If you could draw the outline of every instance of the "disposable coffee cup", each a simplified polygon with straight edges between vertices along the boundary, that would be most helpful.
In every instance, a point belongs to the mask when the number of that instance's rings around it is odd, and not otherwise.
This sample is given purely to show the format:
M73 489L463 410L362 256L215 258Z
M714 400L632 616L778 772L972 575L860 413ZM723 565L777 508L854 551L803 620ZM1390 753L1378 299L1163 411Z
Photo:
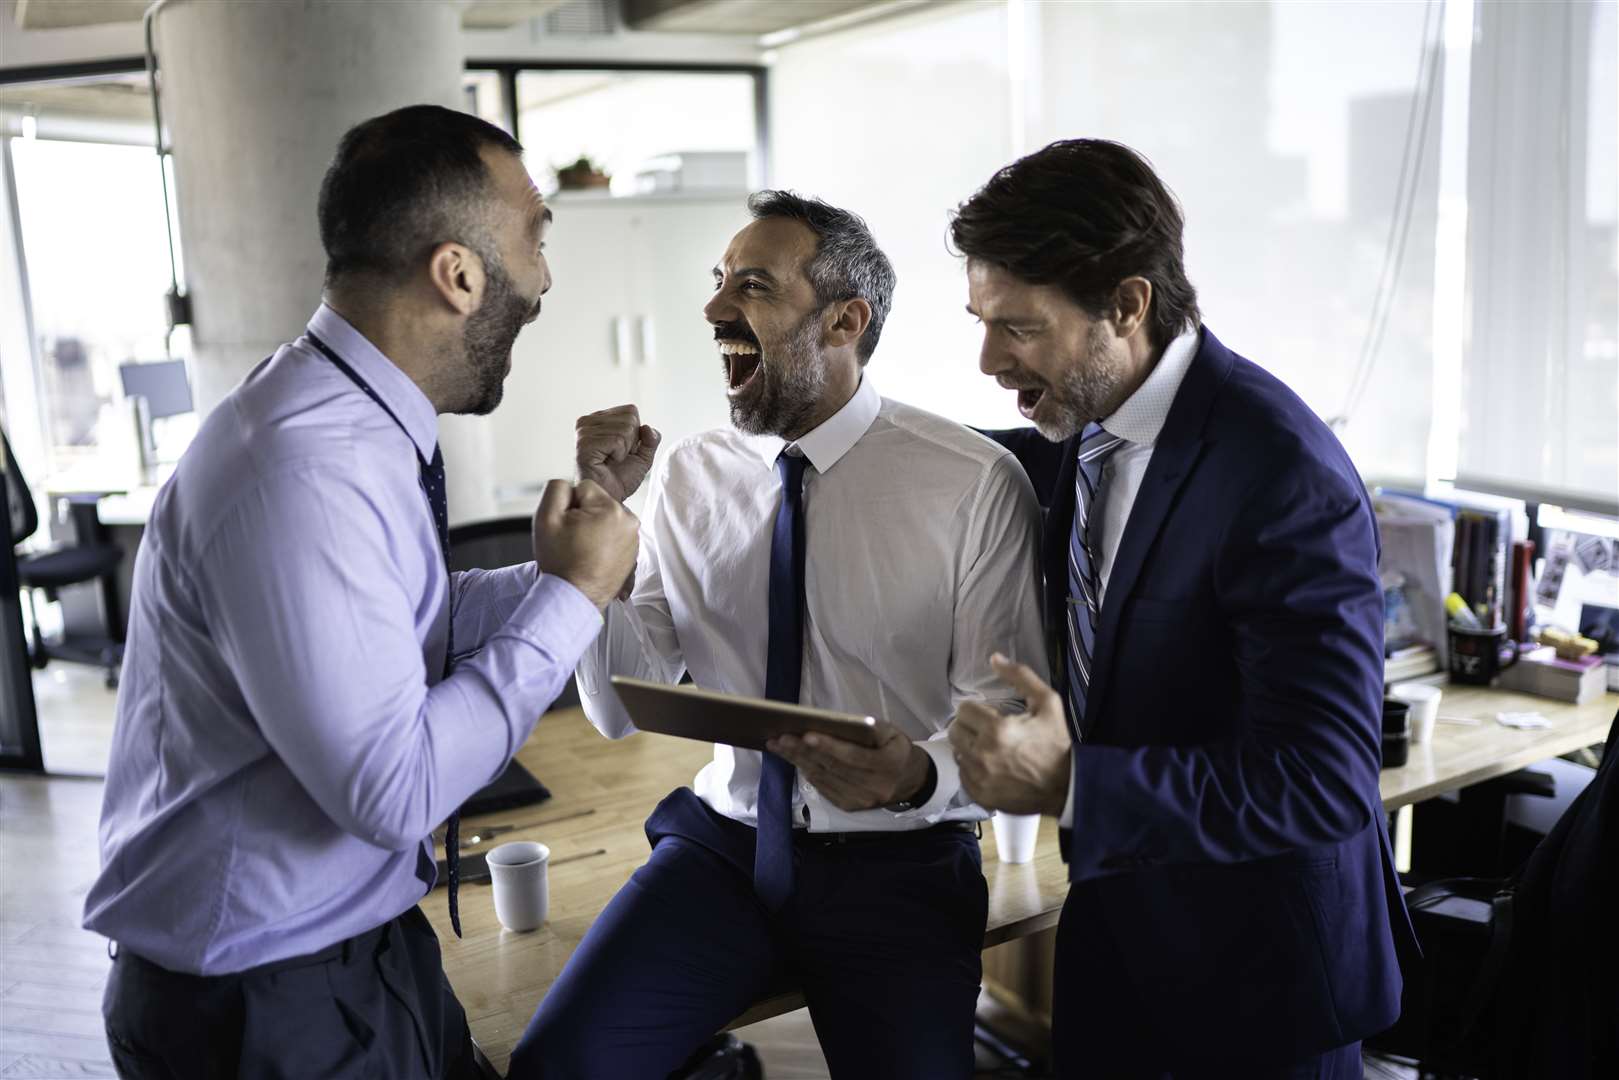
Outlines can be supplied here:
M1021 815L996 812L992 820L998 859L1001 863L1020 864L1031 861L1035 852L1041 815Z
M486 862L490 873L496 916L501 925L510 931L521 932L534 930L543 924L548 914L548 875L549 847L529 840L500 844L486 854Z
M1410 739L1413 744L1425 744L1431 741L1438 715L1442 692L1439 687L1420 683L1407 683L1394 685L1389 691L1389 696L1408 705L1410 720Z

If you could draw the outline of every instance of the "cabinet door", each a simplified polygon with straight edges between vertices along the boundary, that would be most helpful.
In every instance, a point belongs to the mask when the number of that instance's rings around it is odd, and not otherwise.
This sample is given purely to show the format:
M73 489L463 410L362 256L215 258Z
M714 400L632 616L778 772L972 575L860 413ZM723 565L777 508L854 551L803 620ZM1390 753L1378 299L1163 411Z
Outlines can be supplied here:
M582 414L633 400L634 328L628 259L632 233L630 214L603 199L599 202L559 200L554 204L555 221L548 235L547 256L554 280L537 320L521 332L513 350L513 369L507 380L503 403L490 419L493 445L492 478L499 513L530 513L546 480L573 477L575 421Z
M729 423L725 376L703 308L713 292L712 268L718 263L733 235L748 219L742 195L720 198L672 198L661 203L647 199L634 215L634 329L637 348L634 365L636 400L647 422L658 428L669 441Z

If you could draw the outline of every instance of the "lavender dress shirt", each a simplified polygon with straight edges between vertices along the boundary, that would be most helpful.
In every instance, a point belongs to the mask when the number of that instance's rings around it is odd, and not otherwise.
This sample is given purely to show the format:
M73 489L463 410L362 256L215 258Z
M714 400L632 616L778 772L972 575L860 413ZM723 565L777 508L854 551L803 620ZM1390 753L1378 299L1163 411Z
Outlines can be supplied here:
M435 409L414 383L338 314L322 305L308 327L353 367L400 419L395 422L303 337L258 366L209 416L155 505L135 564L129 631L100 828L101 872L86 899L84 926L173 971L218 975L316 951L401 915L425 894L416 868L431 830L505 767L603 625L596 607L569 583L525 566L447 575L416 457L431 458L438 438ZM452 676L441 680L450 617L459 657Z

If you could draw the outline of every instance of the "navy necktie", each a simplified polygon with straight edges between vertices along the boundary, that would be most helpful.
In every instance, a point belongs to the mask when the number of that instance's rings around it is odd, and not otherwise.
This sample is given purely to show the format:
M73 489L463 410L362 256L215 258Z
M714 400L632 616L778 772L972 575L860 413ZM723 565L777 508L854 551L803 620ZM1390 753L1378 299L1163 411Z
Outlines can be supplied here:
M421 463L421 478L428 497L445 562L448 588L454 585L449 579L450 550L447 521L447 499L444 463L441 448L436 445L432 461ZM458 907L459 865L459 813L458 809L447 819L445 842L448 910L453 929L458 938L462 936ZM446 649L443 675L449 677L454 655L453 616L453 594L446 631Z
M448 534L445 470L441 449L436 445L433 457L429 462L417 451L420 481L428 499L445 564L448 588L450 548ZM453 929L458 937L462 936L458 908L459 862L459 811L451 814L446 824L445 840L449 913ZM312 332L307 335L311 342L347 377L390 417L408 435L409 431L371 386L338 354ZM436 866L425 847L419 851L416 875L430 889L436 878ZM454 653L453 630L453 598L452 594L443 671L445 678L450 674Z
M773 527L769 579L769 631L765 696L775 701L799 702L802 668L805 579L805 549L801 483L807 459L783 452L776 461L782 484L782 499ZM757 896L771 912L780 909L794 890L794 873L791 812L796 770L789 762L767 751L763 753L757 804L757 829L754 877Z
M1080 741L1090 679L1098 614L1101 602L1099 564L1094 543L1101 538L1090 528L1099 502L1103 467L1107 459L1124 441L1092 423L1085 429L1080 442L1076 472L1076 503L1069 543L1067 623L1067 694L1074 741Z

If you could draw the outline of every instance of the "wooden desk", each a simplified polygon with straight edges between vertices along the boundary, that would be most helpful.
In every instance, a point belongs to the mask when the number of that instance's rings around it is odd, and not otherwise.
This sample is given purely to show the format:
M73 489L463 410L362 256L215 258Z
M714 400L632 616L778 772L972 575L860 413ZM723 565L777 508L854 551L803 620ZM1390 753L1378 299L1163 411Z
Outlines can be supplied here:
M599 736L577 708L547 715L517 757L553 791L553 798L540 806L466 819L461 827L465 844L485 825L516 826L472 848L479 851L513 839L537 839L551 847L550 918L543 928L515 935L497 925L487 882L464 885L460 893L464 939L456 940L449 925L445 890L435 890L421 902L441 940L446 971L468 1013L474 1037L495 1065L504 1070L514 1045L543 996L599 912L650 852L641 826L655 804L676 787L687 785L712 754L709 745L645 733L614 742ZM1614 693L1581 707L1516 694L1446 686L1440 715L1481 717L1478 727L1438 724L1431 744L1415 747L1408 765L1381 773L1381 795L1389 810L1603 740L1619 700ZM988 828L982 845L990 897L986 947L1054 928L1069 886L1058 851L1055 820L1043 820L1036 858L1025 866L999 865ZM1553 723L1539 732L1506 729L1494 721L1495 711L1537 709ZM738 1021L747 1024L801 1005L794 994L762 1003Z
M1413 745L1407 765L1381 771L1380 792L1385 809L1393 810L1602 741L1607 734L1619 704L1619 694L1609 693L1581 706L1513 692L1445 684L1439 710L1441 717L1461 717L1481 720L1476 727L1437 722L1431 743ZM1504 727L1494 717L1500 711L1538 711L1552 723L1548 728L1523 730Z

